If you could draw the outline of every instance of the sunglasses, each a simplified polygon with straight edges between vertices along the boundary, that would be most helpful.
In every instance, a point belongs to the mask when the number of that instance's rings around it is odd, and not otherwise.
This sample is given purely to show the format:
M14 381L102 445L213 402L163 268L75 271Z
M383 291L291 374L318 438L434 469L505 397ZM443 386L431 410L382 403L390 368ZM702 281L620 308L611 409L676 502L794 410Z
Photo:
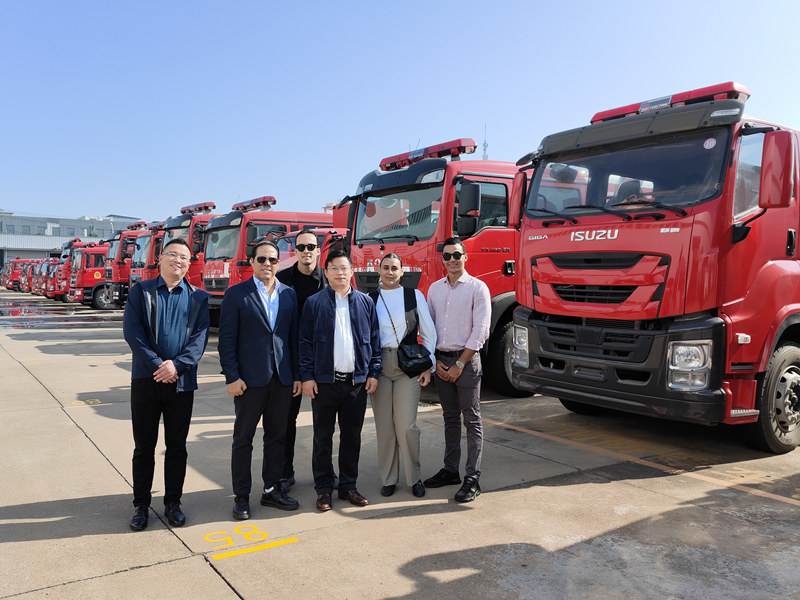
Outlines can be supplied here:
M449 261L452 257L456 260L460 260L465 254L459 251L458 251L451 253L447 252L443 252L442 256L445 261Z
M258 256L254 259L260 264L264 264L267 260L271 265L275 265L279 263L279 258L275 257Z
M315 250L317 248L317 244L310 243L308 244L297 244L295 249L300 252L305 252L306 250L311 251Z

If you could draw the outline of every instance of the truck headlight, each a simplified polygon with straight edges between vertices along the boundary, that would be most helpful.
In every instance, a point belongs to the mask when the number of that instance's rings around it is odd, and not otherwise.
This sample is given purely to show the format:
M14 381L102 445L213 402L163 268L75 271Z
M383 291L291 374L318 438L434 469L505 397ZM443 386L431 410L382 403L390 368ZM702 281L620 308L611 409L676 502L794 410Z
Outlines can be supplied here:
M708 387L712 363L711 357L712 345L712 340L701 340L699 341L686 341L670 342L668 349L668 373L667 384L669 389L685 391L694 391L704 389Z
M514 325L513 329L514 341L514 353L513 360L515 364L526 369L529 365L529 361L528 342L527 329L518 325Z

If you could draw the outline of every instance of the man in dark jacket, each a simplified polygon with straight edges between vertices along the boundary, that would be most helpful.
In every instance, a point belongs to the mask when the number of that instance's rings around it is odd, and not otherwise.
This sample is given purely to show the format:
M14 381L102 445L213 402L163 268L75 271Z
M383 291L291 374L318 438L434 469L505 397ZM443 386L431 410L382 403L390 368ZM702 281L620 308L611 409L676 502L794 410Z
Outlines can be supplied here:
M300 327L300 371L304 393L312 399L313 437L312 467L317 495L316 508L321 511L331 510L334 479L332 459L332 443L337 414L340 431L338 496L357 506L365 506L369 502L356 489L362 429L366 405L366 395L375 391L381 370L382 353L375 304L367 295L351 288L352 263L347 253L333 249L326 258L325 274L330 286L306 300Z
M131 529L138 532L147 526L151 495L159 422L163 414L166 450L164 462L165 492L164 496L165 514L170 525L177 527L184 525L186 518L180 508L187 458L186 443L192 412L194 391L197 387L197 366L207 345L209 324L208 294L189 284L185 279L190 264L191 252L183 239L169 241L161 252L159 277L136 284L129 293L123 321L124 338L132 350L131 413L135 446L132 464L135 513L130 522Z
M252 481L251 473L252 443L259 420L263 426L263 449L262 468L263 490L261 505L286 510L297 510L298 502L287 495L280 484L283 465L286 426L292 395L300 396L301 386L297 365L298 313L295 291L279 282L275 276L280 253L274 242L262 241L255 246L252 259L253 277L228 289L225 294L221 309L218 347L221 366L226 380L228 394L234 398L235 416L231 462L233 491L235 495L233 517L240 520L250 519L249 497Z

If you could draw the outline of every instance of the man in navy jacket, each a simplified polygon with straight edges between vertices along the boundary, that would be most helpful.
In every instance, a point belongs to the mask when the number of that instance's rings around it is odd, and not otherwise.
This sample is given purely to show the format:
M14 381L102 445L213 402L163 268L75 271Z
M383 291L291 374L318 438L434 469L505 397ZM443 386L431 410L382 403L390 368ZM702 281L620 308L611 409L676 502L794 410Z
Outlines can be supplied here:
M367 394L375 391L381 370L382 353L375 304L367 295L351 288L352 264L350 257L341 250L332 250L325 260L325 274L330 286L307 299L303 312L300 328L300 372L304 393L312 399L313 427L314 432L312 466L317 494L316 508L321 511L330 510L334 478L332 459L332 441L337 415L340 431L338 496L357 506L365 506L369 502L356 489L362 430Z
M296 295L293 289L280 283L275 276L279 259L279 248L272 241L262 241L255 246L251 260L254 272L253 277L228 289L225 294L221 309L218 347L221 365L226 381L228 394L234 398L235 416L231 462L234 499L233 517L240 520L250 519L249 495L252 483L251 471L252 441L260 419L264 430L262 467L263 491L260 504L286 510L297 510L298 502L288 496L280 484L285 450L286 426L292 397L301 393L297 356L297 342L298 312Z
M164 462L165 492L164 496L165 514L170 524L177 527L185 524L185 517L180 508L187 459L186 442L192 413L193 393L197 386L197 366L207 345L209 322L208 294L189 284L184 278L190 265L191 253L185 240L175 239L167 243L160 256L159 276L155 279L143 281L130 289L123 321L123 334L132 351L131 413L135 446L132 464L135 513L130 523L131 530L139 531L147 527L159 424L163 413L166 450Z

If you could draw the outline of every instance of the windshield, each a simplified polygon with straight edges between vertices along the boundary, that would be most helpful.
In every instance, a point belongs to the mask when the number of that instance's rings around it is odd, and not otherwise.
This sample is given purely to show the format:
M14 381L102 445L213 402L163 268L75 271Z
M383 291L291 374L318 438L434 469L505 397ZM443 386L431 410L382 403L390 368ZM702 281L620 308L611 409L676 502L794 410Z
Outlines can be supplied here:
M237 226L232 228L222 228L209 231L207 237L207 243L205 251L205 261L230 259L235 256L239 240L240 228Z
M110 242L109 247L107 251L107 256L109 259L116 260L119 244L119 239Z
M433 236L438 220L442 194L442 183L422 188L406 189L402 191L392 190L382 191L380 196L366 194L359 199L355 242L360 243L392 239L405 240L426 240Z
M609 146L603 146L580 152L547 157L538 167L527 202L527 211L537 217L554 212L573 217L581 212L642 210L656 207L669 208L682 213L681 207L696 204L717 196L722 188L728 145L729 130L725 128L714 128Z
M170 241L176 239L182 239L187 241L187 243L191 241L188 239L189 231L189 226L165 230L164 239L163 245L165 245Z
M131 268L145 268L149 248L152 238L149 236L141 236L136 239L135 248L131 262Z
M83 262L83 258L84 254L81 252L75 252L72 257L70 265L70 271L77 271L80 269Z

